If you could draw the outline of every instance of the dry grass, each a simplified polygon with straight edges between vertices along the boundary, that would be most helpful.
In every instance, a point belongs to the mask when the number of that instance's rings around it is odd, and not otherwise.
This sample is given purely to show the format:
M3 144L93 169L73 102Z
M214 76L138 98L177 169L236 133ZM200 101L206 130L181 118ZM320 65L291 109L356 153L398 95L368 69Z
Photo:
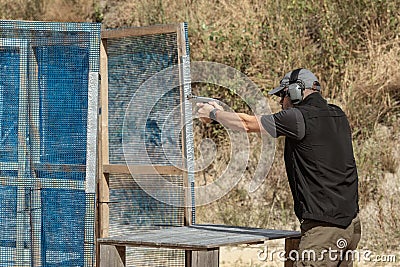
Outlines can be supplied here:
M49 21L71 21L80 22L91 21L93 16L92 14L93 10L94 1L90 0L85 0L87 1L81 0L45 0L44 2L42 20Z
M2 19L25 20L59 21L68 21L79 22L90 21L93 19L94 13L95 1L89 0L19 0L11 1L5 0L0 0L0 13Z
M226 64L243 72L265 92L278 83L283 73L293 68L301 66L312 69L321 80L324 95L333 102L341 105L347 112L353 129L354 145L360 178L360 202L364 233L361 246L376 249L400 249L386 245L396 243L400 238L398 223L400 218L399 205L399 170L398 166L400 133L400 77L398 73L400 53L400 2L396 0L381 1L369 0L353 1L349 0L305 1L280 0L276 1L243 0L239 1L217 0L211 1L133 0L54 0L8 1L0 0L1 18L70 21L102 21L105 28L124 27L187 21L189 25L189 35L191 46L191 57L193 61L207 60ZM198 210L198 221L280 228L298 228L292 209L292 200L283 170L282 149L282 140L278 140L275 162L263 186L254 194L248 194L244 189L249 178L250 171L242 182L224 198ZM211 87L193 88L203 94L221 97L239 111L247 111L245 107L234 94ZM201 125L197 138L209 137L217 141L221 148L228 147L221 131ZM202 181L211 181L222 170L212 169L198 178ZM224 166L229 159L229 153L222 151L217 166ZM257 142L257 136L251 136L253 142ZM250 165L249 170L255 169Z
M348 68L351 72L346 73L346 79L349 89L344 97L343 105L347 110L354 129L355 148L360 177L360 193L361 215L363 222L364 237L361 245L376 249L400 251L397 243L390 240L400 240L399 224L400 214L395 208L400 204L399 192L400 176L399 162L400 138L399 128L400 124L400 76L397 71L400 54L400 40L396 39L382 44L368 44L367 56L364 62L350 61ZM362 81L359 77L365 77ZM384 242L385 238L389 242Z

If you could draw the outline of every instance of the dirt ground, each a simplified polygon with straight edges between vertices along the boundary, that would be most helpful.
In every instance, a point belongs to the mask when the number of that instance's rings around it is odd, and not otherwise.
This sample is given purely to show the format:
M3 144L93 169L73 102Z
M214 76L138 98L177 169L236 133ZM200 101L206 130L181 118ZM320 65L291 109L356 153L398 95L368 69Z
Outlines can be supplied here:
M220 266L223 267L283 267L284 265L283 257L282 253L284 252L284 240L277 240L275 241L269 241L264 244L258 245L227 247L222 247L220 251ZM354 261L354 267L370 267L374 266L385 267L400 267L400 255L393 253L385 253L386 255L371 252L371 262L365 261L361 255L360 260ZM382 256L382 259L387 261L391 260L393 262L375 262L376 256ZM360 253L364 253L364 251L360 249ZM389 256L395 256L393 257L389 258Z
M266 244L269 251L284 251L284 240L278 240L276 241L269 241L265 244L257 245L242 246L228 247L222 247L220 251L220 266L223 267L273 267L283 266L284 263L280 261L277 257L272 257L266 258L264 253L262 252L266 251L265 246Z

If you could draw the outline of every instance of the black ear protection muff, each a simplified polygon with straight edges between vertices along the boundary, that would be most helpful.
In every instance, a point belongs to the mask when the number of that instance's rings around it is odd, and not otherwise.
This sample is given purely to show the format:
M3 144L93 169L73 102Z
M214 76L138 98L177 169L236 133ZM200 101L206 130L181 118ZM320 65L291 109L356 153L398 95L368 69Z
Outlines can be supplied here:
M305 85L303 81L298 79L299 72L303 69L302 68L298 68L300 69L293 70L290 76L289 81L288 90L288 94L293 104L299 104L303 99L303 93L305 89Z

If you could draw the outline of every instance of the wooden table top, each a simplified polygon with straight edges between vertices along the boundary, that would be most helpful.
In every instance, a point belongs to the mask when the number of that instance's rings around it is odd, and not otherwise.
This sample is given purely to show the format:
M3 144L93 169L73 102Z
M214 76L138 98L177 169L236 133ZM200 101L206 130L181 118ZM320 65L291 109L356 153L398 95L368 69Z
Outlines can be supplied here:
M190 250L201 250L214 249L223 246L229 246L243 244L253 244L262 243L268 240L296 237L300 237L300 232L295 231L253 228L222 225L200 224L178 227L172 227L155 230L140 231L128 233L123 236L119 236L103 238L99 238L98 243L106 245L137 246L156 247Z

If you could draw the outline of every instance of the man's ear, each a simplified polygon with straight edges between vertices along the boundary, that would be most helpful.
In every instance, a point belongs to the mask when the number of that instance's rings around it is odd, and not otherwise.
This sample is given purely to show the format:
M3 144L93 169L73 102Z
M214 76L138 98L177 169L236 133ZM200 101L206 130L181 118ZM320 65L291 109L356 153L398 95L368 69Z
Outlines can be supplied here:
M312 89L315 90L320 91L321 87L319 82L316 81L314 82L313 83Z

